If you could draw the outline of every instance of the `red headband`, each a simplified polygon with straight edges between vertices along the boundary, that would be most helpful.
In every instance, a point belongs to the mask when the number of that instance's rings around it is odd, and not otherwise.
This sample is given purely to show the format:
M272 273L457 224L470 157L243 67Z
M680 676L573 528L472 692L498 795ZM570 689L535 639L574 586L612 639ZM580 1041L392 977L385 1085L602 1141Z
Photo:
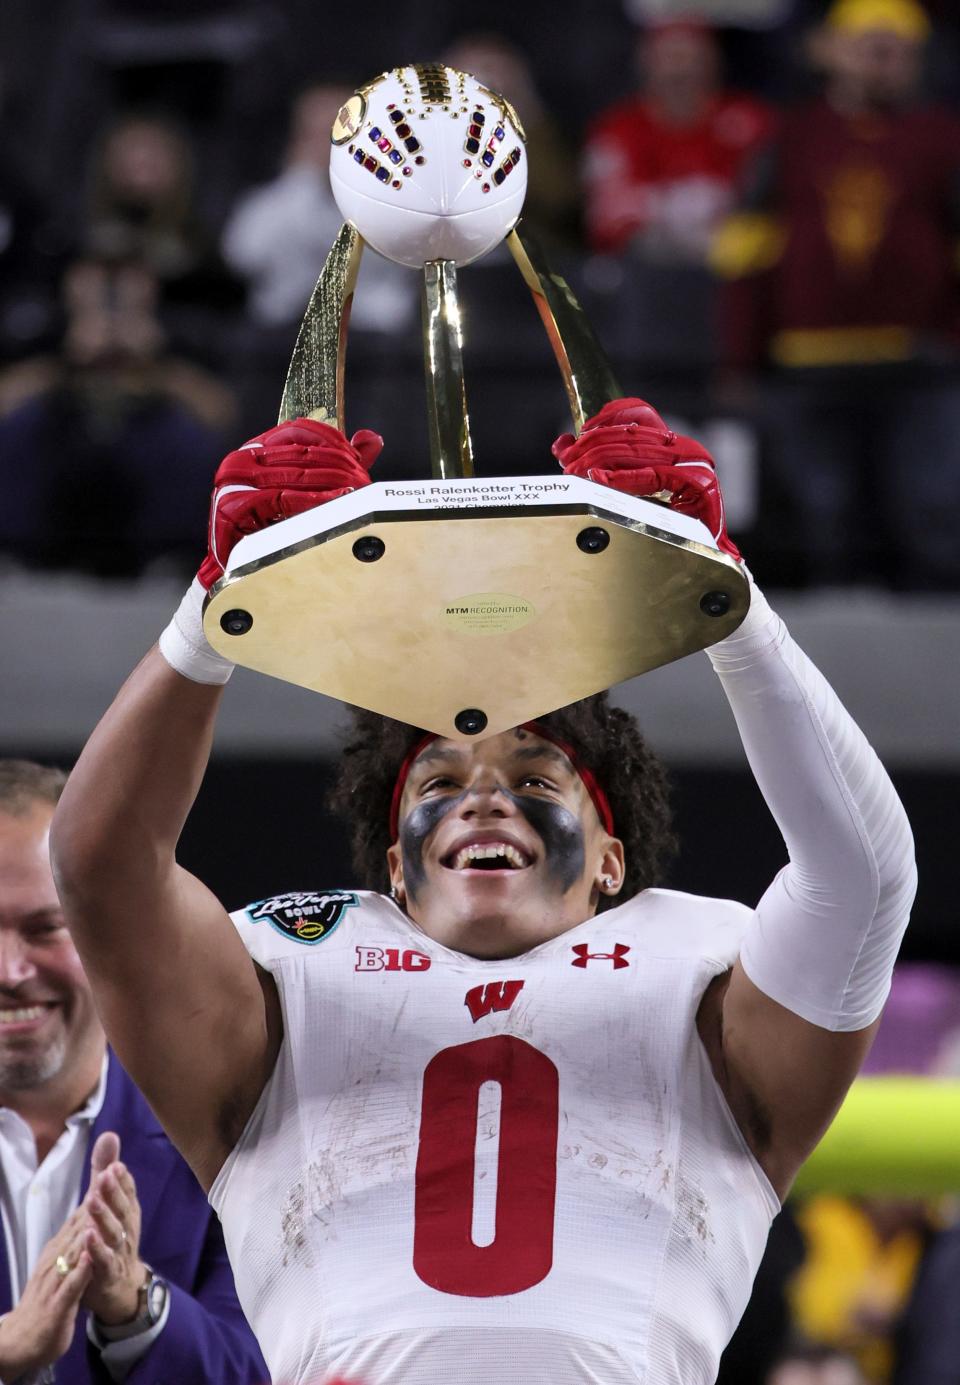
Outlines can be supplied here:
M582 762L574 747L535 721L522 724L524 729L552 743L565 754L582 781L595 807L604 830L611 836L615 836L612 811L607 796L592 770ZM391 799L389 823L391 843L398 838L400 801L407 778L413 763L426 746L439 737L432 732L420 738L411 748L400 766Z

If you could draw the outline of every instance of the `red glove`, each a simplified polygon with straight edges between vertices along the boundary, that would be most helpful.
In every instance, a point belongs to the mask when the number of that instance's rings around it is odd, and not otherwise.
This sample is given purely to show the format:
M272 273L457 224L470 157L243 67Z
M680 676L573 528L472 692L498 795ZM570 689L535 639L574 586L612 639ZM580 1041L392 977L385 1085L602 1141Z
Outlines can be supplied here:
M558 438L551 449L566 474L592 480L640 498L668 490L672 509L701 520L709 529L721 550L741 562L741 555L727 534L722 496L711 455L695 440L673 433L650 405L634 397L608 402L601 411L586 422L578 438L568 433Z
M356 432L350 440L330 425L302 417L273 427L226 456L216 472L209 520L208 553L197 575L206 590L221 576L230 553L241 537L370 484L369 470L383 447L383 438L368 429Z

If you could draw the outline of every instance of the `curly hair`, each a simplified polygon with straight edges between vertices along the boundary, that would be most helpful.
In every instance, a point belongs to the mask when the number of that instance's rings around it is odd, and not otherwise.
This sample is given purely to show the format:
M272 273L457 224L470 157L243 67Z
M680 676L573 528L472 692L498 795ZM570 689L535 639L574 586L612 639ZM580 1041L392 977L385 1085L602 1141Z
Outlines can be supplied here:
M675 852L666 771L646 745L635 718L622 709L611 705L607 693L601 693L537 718L544 727L576 748L581 759L594 773L610 801L615 830L625 849L625 877L621 900L660 882L665 865ZM368 888L385 892L390 888L386 852L391 843L388 814L397 774L406 755L424 732L417 728L361 709L353 709L353 725L330 797L330 807L343 820L351 840L353 865ZM614 907L619 899L602 894L598 909Z

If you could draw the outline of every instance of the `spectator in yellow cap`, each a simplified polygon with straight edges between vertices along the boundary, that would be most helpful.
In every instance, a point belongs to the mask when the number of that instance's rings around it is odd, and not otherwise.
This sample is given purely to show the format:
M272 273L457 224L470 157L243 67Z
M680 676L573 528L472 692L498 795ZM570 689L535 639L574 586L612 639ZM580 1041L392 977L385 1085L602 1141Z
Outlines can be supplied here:
M922 41L928 37L930 30L929 20L923 7L915 0L837 0L827 15L827 27L849 33L892 32L907 40Z
M835 99L846 100L851 107L861 105L890 109L909 97L918 82L924 47L931 28L926 12L917 0L837 0L827 14L826 21L814 42L814 57L828 75Z

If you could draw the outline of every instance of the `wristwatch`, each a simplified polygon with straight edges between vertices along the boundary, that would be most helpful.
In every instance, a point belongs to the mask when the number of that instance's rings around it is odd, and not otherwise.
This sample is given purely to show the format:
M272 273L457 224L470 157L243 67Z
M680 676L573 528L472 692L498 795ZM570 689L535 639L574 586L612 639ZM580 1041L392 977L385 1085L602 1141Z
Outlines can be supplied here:
M110 1325L102 1323L99 1319L93 1319L98 1336L108 1342L124 1340L150 1330L159 1322L165 1309L169 1294L169 1286L166 1280L156 1273L151 1267L147 1266L145 1278L138 1291L137 1311L134 1318L122 1324Z
M142 1323L142 1330L155 1326L163 1314L169 1293L169 1287L166 1281L148 1266L146 1278L138 1293L138 1302L137 1321Z

